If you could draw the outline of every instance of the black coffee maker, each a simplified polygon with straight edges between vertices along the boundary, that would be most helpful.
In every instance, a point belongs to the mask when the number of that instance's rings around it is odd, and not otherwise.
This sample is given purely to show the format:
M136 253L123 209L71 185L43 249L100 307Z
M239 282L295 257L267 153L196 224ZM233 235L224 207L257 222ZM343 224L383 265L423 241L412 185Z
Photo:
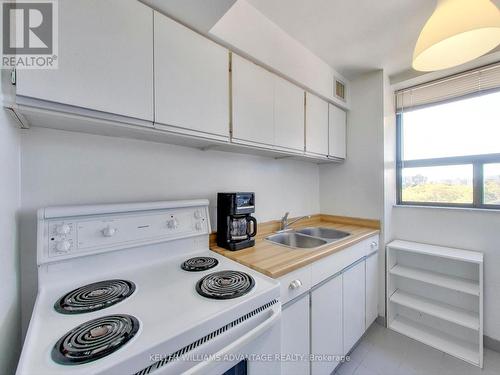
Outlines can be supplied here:
M238 193L218 193L217 202L217 242L218 246L231 250L240 250L249 247L254 246L255 242L253 238L257 232L257 220L249 214L255 213L255 193L248 193L240 192Z

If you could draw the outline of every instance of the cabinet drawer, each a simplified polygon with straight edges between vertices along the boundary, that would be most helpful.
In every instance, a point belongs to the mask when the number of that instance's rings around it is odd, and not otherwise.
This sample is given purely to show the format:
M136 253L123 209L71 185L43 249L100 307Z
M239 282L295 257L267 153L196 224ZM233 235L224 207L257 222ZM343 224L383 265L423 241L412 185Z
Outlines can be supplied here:
M369 255L379 250L379 236L373 236L363 242L367 243L367 254L365 255Z
M342 250L312 264L311 267L311 286L313 286L344 269L346 267L352 264L358 260L372 253L378 249L379 240L378 235L376 235L362 241L348 248Z
M280 294L282 305L289 301L306 292L310 289L311 285L311 266L306 266L283 276L279 278L280 286Z

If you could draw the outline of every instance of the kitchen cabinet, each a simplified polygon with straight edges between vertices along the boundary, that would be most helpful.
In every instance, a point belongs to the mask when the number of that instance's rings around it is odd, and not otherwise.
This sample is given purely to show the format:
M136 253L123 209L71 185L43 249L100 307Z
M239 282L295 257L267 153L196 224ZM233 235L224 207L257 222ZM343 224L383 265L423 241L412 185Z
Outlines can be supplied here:
M277 76L274 76L274 130L275 134L274 145L280 147L300 151L304 151L304 91L291 83Z
M217 44L163 15L155 11L154 15L155 107L155 123L161 126L176 127L229 138L229 51ZM176 130L169 127L167 130Z
M16 95L88 109L149 121L153 121L153 10L138 1L132 0L73 0L58 2L59 22L58 47L58 69L48 70L27 70L21 69L17 70Z
M365 332L365 259L359 261L343 272L343 290L342 294L343 308L343 334L344 340L343 344L344 354L348 353Z
M282 148L287 150L304 152L304 91L298 87L249 61L233 54L232 61L232 136L235 141L255 143L270 148Z
M329 131L329 148L328 155L335 158L344 159L346 158L346 112L343 110L329 103Z
M322 99L307 92L306 99L306 152L324 156L326 157L329 153L328 144L328 110L328 103Z
M279 277L280 285L280 299L284 304L282 327L282 354L305 353L309 348L311 355L331 355L328 361L316 360L310 362L311 375L332 373L339 364L339 358L333 357L347 355L369 326L377 317L377 264L378 236L372 236L367 239L306 266ZM302 363L288 363L282 365L282 374L295 373L308 374L310 369Z
M9 95L4 104L14 112L21 127L35 126L161 142L203 149L216 149L239 153L251 153L278 158L289 157L314 162L340 162L342 151L328 150L328 102L308 93L308 109L305 108L305 91L281 76L228 51L222 46L135 0L72 0L58 3L59 25L57 57L58 70L19 69L15 74L15 96ZM331 101L343 106L335 97L331 97Z
M279 278L280 286L280 290L281 300L282 304L286 304L287 302L296 298L302 294L310 291L311 285L311 268L307 266L291 272Z
M339 357L343 355L343 331L342 327L343 323L343 300L342 296L343 292L343 275L341 274L323 284L311 292L311 353L314 355L334 356ZM322 361L316 360L311 363L311 373L314 375L331 374L339 363L338 358L332 358L332 361Z
M285 356L282 362L282 374L290 374L305 375L309 374L309 360L310 348L309 344L310 332L310 307L309 294L306 293L283 307L281 324L282 324L281 334L282 340L282 354ZM303 356L301 360L294 360L293 356Z
M365 314L366 318L365 327L368 328L376 319L378 315L378 254L376 251L366 258L365 266L366 284L366 290L365 294L366 304L366 312Z
M233 53L232 58L232 134L233 140L267 145L272 146L274 142L274 79L271 73L255 64Z

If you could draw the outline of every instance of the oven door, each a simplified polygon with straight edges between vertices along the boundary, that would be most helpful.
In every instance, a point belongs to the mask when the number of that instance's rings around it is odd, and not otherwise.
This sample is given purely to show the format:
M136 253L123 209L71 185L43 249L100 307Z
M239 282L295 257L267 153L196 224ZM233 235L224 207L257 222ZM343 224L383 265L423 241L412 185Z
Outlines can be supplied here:
M150 374L159 375L184 374L189 375L241 375L281 374L281 364L279 358L281 350L281 305L277 303L267 309L220 334L187 352L178 358L164 365L149 372Z

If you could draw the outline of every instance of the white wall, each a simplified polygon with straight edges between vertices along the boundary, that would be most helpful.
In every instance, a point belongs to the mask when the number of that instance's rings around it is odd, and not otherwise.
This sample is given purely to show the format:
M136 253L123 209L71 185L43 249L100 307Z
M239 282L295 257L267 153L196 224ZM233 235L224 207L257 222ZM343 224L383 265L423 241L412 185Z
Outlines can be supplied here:
M382 220L383 212L383 124L384 118L383 95L383 74L381 70L373 73L366 74L351 82L352 108L347 117L347 157L346 162L339 165L324 164L320 168L320 199L322 212L340 215Z
M35 256L36 240L35 209L50 205L142 201L193 198L209 198L211 205L211 220L215 228L215 211L216 193L222 191L254 191L256 195L256 220L265 221L279 219L287 210L294 216L319 213L319 173L317 164L296 161L276 160L270 158L211 151L205 151L164 144L36 128L32 128L22 135L22 197L21 236L23 292L23 329L27 322L36 293L36 269Z
M393 239L392 218L393 207L396 202L396 128L396 114L395 107L394 92L389 81L389 77L385 75L384 78L384 238L386 243Z
M0 362L0 374L14 373L20 348L20 311L19 288L20 288L17 213L19 208L20 200L19 188L20 182L20 146L19 131L7 111L0 107L0 245Z
M206 34L237 0L149 0L138 0L149 6L187 25L201 33Z
M364 218L378 219L383 223L384 215L384 84L386 80L382 71L378 71L366 74L351 82L351 110L348 114L347 121L347 161L340 165L321 165L320 170L320 204L322 213ZM385 315L384 290L384 249L382 236L379 253L379 315Z
M488 211L460 209L395 207L393 211L393 234L395 238L407 240L480 251L484 252L484 284L485 288L484 309L484 334L500 341L500 226L500 211Z

